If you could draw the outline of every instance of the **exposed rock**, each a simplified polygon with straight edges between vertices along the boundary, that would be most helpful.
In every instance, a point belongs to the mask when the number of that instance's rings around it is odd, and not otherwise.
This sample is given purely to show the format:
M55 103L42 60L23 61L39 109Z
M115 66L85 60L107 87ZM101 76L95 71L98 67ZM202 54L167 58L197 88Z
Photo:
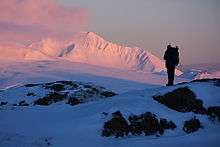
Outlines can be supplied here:
M220 106L211 106L213 107L209 107L208 110L208 115L209 115L214 118L218 117L217 118L220 123Z
M23 86L27 87L32 87L40 85L38 84L27 84Z
M130 131L132 135L138 135L142 134L143 128L144 127L143 124L144 126L143 122L144 120L143 115L132 115L134 116L129 116L128 121L129 119L130 125Z
M30 92L26 94L28 95L26 96L36 96L36 94L32 92Z
M192 133L196 131L200 128L202 127L199 119L193 118L192 119L185 121L184 124L183 128L184 132L189 133L187 134Z
M174 91L166 93L165 95L161 96L153 96L154 100L155 100L162 104L166 105L166 106L179 112L192 112L202 114L206 114L207 112L205 108L203 106L203 101L199 99L197 99L195 93L187 87L182 87L184 88L179 88L174 90Z
M67 94L65 93L54 92L50 92L49 94L42 98L40 98L33 103L36 105L50 105L50 104L62 101L67 98Z
M45 84L44 87L46 89L50 89L56 91L63 91L64 90L64 86L66 86L60 83L56 83L58 84Z
M165 129L172 129L172 130L176 128L176 126L173 121L168 121L165 119L161 118L160 121L157 119L156 115L151 113L152 112L146 112L146 113L139 115L130 116L128 119L129 119L130 125L130 132L134 135L139 135L143 133L145 133L145 135L149 135L158 134L158 133L163 134Z
M25 100L23 100L19 102L18 105L19 106L29 106L28 102L27 104Z
M150 135L157 134L158 131L159 133L160 128L160 124L158 120L155 115L150 112L146 112L146 113L139 115L130 116L129 118L130 126L130 130L133 135L138 135L142 134L142 132L146 134L144 135Z
M86 89L88 90L84 91L90 95L94 95L98 93L99 92L96 88L92 88L90 89Z
M101 93L102 96L107 97L111 97L117 95L117 94L111 91L105 91Z
M174 122L172 121L167 121L166 119L162 118L160 120L160 124L161 128L166 129L172 129L172 130L176 128L176 126Z
M1 102L0 105L1 106L7 105L8 102Z
M216 86L220 87L220 80L219 78L215 84Z
M129 119L130 125L118 110L117 112L113 113L112 114L113 118L110 121L106 122L105 121L104 128L102 134L102 136L106 136L107 137L111 136L122 137L125 135L127 135L130 133L133 135L140 135L144 133L146 135L154 135L163 134L165 129L172 129L172 130L176 128L176 126L172 121L168 121L165 119L160 119L160 122L157 118L156 115L150 112L147 112L143 114L129 116L128 121Z
M67 104L72 105L73 106L81 103L80 100L76 99L77 98L70 97L68 100Z
M198 79L191 81L194 82L211 82L216 86L220 86L220 79L218 78L210 78L212 79L206 78L202 78L204 79Z
M52 82L44 84L43 85L44 88L46 89L50 89L56 91L62 91L68 89L75 89L79 87L78 84L72 81L59 81L55 82Z
M205 78L203 79L198 79L191 81L194 82L220 82L220 79L216 78L208 79L210 78Z
M91 83L86 83L74 81L57 81L55 82L44 83L36 84L27 84L23 86L17 88L20 88L18 89L17 89L20 96L21 97L25 98L25 100L29 102L29 97L31 97L31 99L35 99L29 104L40 105L44 105L44 106L53 104L54 103L63 101L63 103L74 105L91 101L102 99L116 95L117 94L113 92L100 86L94 85ZM3 105L4 103L0 104ZM15 104L18 105L20 104Z
M122 137L125 135L128 135L129 131L129 127L128 123L124 117L122 115L120 111L115 111L117 112L112 113L112 117L114 117L112 119L104 123L104 128L102 132L102 136L109 137L109 136Z

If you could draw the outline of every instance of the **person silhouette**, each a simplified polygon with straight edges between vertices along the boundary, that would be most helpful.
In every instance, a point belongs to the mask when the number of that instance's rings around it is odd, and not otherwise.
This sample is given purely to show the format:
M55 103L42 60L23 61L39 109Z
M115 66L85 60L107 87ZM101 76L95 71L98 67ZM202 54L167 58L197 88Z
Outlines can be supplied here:
M164 56L164 60L166 61L166 65L168 77L168 84L167 82L166 86L173 86L174 84L175 69L176 67L179 63L179 48L178 46L174 47L170 46L172 45L170 43L167 47L167 51L166 49Z

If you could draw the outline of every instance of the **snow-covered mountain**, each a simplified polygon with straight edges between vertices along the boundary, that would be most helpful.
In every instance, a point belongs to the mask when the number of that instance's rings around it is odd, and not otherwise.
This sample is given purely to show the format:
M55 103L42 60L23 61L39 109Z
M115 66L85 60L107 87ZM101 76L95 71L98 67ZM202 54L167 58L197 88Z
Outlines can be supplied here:
M164 63L157 57L145 50L138 48L134 48L122 46L109 42L92 32L87 32L89 33L81 33L75 42L66 48L60 56L74 62L79 62L102 66L108 67L119 68L132 69L145 71L150 72L160 72L164 70Z
M184 65L182 69L183 70L192 70L192 69L202 72L208 72L206 71L211 72L213 72L220 71L220 63L205 63L201 64L198 64Z
M216 71L212 72L204 72L198 73L195 77L195 79L209 79L220 78L220 71Z
M53 59L58 59L56 58L65 59L73 62L88 63L86 64L97 65L103 67L119 68L122 69L135 70L154 73L162 72L166 71L163 61L149 52L143 49L135 47L134 48L122 46L112 43L103 39L103 38L92 32L83 32L75 35L73 40L68 42L57 41L50 39L43 40L39 42L28 45L30 46L12 45L13 46L7 45L7 46L0 44L0 51L4 53L0 55L0 58L5 58L5 57L9 58L30 59L38 60ZM176 74L179 75L183 73L177 69Z
M29 48L33 50L36 50L45 54L51 57L56 57L60 56L60 55L63 51L68 46L68 42L66 42L54 39L48 38L46 39L42 39L41 41L37 42L35 42L27 46Z
M0 43L0 59L22 59L29 60L27 59L38 60L48 60L52 58L42 52L38 50L34 50L21 44L16 44L8 42L6 43Z
M183 71L184 74L181 75L181 77L192 79L202 79L206 78L211 79L216 78L220 78L220 64L218 63L204 63L202 64L198 64L186 65L184 66L179 70Z

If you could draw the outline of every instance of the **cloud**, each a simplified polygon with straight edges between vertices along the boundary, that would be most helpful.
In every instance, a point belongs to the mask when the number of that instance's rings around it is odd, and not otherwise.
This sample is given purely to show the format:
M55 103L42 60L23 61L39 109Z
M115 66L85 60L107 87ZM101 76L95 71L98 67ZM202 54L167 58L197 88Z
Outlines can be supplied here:
M55 36L61 33L61 35L71 33L76 32L86 27L88 19L88 13L86 9L75 7L66 7L60 4L55 0L0 0L0 28L1 34L3 33L10 34L14 32L15 36L19 36L19 34L23 37L26 33L29 37L33 35L34 39L37 36L41 37L44 36L53 35Z

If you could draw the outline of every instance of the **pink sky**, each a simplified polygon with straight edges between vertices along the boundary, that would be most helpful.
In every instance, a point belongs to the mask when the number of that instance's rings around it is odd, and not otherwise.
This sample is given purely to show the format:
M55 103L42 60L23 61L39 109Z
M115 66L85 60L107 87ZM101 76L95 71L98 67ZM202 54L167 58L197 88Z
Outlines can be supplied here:
M182 64L202 63L213 62L219 62L220 56L220 9L220 0L190 0L186 1L180 0L109 0L26 0L0 0L0 40L26 43L30 43L42 39L54 37L58 39L66 39L73 36L74 32L83 31L91 31L95 32L109 41L128 46L137 46L146 49L161 58L168 43L180 46Z
M0 5L0 30L1 34L0 40L9 40L9 39L13 41L18 40L22 41L25 39L26 41L31 40L39 39L43 37L51 36L62 37L69 34L79 31L85 27L86 27L88 18L88 14L87 10L79 7L75 7L71 5L71 7L65 7L61 5L55 0L1 0Z

